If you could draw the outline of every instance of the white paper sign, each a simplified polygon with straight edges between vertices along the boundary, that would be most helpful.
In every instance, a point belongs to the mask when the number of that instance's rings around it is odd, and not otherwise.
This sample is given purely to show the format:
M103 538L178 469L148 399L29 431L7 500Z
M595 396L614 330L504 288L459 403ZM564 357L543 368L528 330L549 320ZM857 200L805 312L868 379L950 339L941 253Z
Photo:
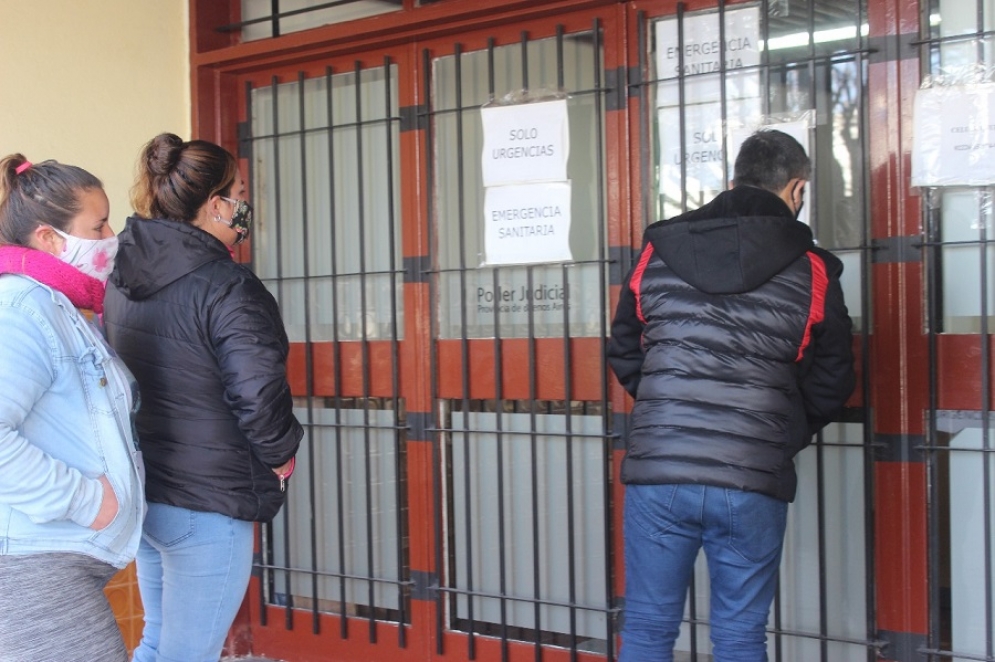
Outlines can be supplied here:
M722 105L716 102L686 106L683 110L684 130L684 143L682 152L681 135L682 108L678 107L658 108L660 185L664 206L663 212L666 218L681 213L681 191L687 192L689 206L693 208L699 206L727 187L732 171L730 166L727 177L723 167L723 134L725 125L756 125L760 117L760 104L758 98L727 102L725 122L722 115ZM730 147L730 164L737 153ZM684 179L682 179L682 164L684 169Z
M995 183L995 83L936 87L917 90L914 105L911 185L916 186L986 186Z
M720 34L719 12L711 11L684 15L680 24L675 17L655 23L656 46L658 126L660 165L660 194L665 218L682 213L684 197L689 208L696 208L727 188L727 174L724 169L723 148L724 126L756 125L761 116L760 73L760 15L758 5L724 11L724 33ZM724 54L725 75L721 75ZM724 90L725 108L722 103Z
M526 264L572 261L569 239L571 222L571 182L558 182L491 187L486 189L484 206L485 220L485 265Z
M736 71L749 67L755 67L761 63L759 41L760 30L759 7L754 6L724 11L724 35L720 35L719 12L710 12L690 14L683 17L683 43L678 38L678 20L674 18L658 21L656 25L656 59L658 80L666 81L678 78L683 66L685 103L694 103L720 101L723 82L725 86L727 100L759 97L759 69ZM679 101L677 84L660 83L658 91L658 106L678 105ZM725 79L718 79L722 63L722 36L725 42Z
M481 108L481 116L484 135L482 159L483 186L487 187L530 182L563 181L567 179L567 164L569 153L569 130L566 99L553 101Z
M685 177L683 188L689 191L707 190L712 191L724 189L723 178L723 125L720 104L707 104L699 106L689 106L684 109L685 137L683 153L681 142L681 109L677 107L658 108L660 147L660 166L663 175L661 185L665 181L671 192L681 190L681 173L683 164Z

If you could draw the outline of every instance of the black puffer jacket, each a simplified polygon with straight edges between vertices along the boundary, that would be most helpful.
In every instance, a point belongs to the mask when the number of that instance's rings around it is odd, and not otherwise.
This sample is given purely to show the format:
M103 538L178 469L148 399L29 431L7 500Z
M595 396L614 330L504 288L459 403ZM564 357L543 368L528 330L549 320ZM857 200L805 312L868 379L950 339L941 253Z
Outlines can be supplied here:
M750 187L736 187L696 211L647 227L644 248L622 291L608 347L608 359L621 384L636 398L622 471L622 482L647 484L698 483L758 492L786 501L793 500L797 485L793 457L839 412L854 387L851 326L839 281L843 264L828 252L814 247L809 227L795 220L788 206L773 193Z
M120 236L120 249L106 294L104 318L110 343L135 374L143 400L136 426L146 465L148 501L217 513L248 521L269 521L285 501L279 479L271 470L294 457L304 431L293 415L293 404L286 376L288 343L276 301L250 269L234 262L223 244L208 233L186 224L171 221L130 218Z

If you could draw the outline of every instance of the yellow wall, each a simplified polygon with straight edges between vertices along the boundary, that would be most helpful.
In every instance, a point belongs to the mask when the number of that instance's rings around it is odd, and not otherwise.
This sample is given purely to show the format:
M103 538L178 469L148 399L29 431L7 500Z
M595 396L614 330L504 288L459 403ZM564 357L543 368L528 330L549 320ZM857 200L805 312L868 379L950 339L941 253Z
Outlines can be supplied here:
M0 156L20 151L32 162L50 158L84 167L103 180L110 200L112 226L119 231L131 210L128 199L137 154L142 145L159 132L170 131L188 139L190 135L188 0L0 0Z

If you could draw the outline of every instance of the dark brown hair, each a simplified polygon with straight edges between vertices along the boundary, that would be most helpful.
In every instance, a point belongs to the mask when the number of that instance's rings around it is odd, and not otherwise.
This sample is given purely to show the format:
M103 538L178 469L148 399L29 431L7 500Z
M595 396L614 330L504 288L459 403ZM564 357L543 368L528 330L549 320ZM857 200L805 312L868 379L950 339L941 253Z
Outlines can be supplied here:
M160 218L189 223L195 219L201 207L214 195L229 195L237 173L237 161L227 150L213 143L197 140L185 142L175 134L162 133L145 145L139 157L136 180L131 190L131 201L137 215L144 218Z
M0 244L29 246L31 233L42 223L68 233L69 222L82 210L81 197L86 191L103 188L101 181L84 169L50 160L31 165L22 154L16 153L0 159Z

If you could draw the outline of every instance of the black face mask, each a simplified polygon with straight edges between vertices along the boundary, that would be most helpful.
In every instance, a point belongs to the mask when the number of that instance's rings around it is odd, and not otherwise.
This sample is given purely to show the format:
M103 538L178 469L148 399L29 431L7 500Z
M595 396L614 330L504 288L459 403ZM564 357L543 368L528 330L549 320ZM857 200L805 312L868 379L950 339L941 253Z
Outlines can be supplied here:
M235 245L242 243L250 232L253 211L251 205L247 202L243 200L236 200L228 198L222 198L232 204L234 208L231 219L226 224L238 233Z
M798 219L802 210L804 206L804 193L805 191L804 184L800 184L801 189L800 196L800 200L794 214L796 220Z

